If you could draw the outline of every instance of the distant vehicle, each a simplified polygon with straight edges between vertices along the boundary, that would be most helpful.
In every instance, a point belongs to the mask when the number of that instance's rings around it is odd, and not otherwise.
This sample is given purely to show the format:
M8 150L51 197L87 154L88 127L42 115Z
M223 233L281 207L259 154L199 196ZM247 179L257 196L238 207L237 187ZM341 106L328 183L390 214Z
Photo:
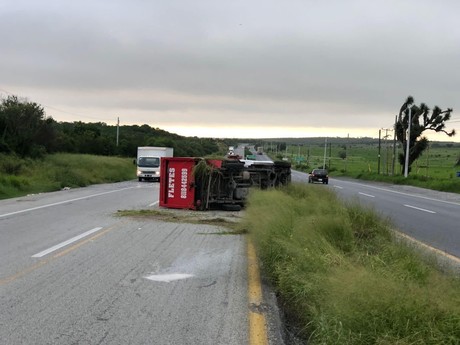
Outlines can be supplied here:
M235 156L235 151L234 146L229 146L227 154L227 156Z
M162 157L173 157L173 148L163 147L138 147L137 156L137 177L140 182L144 180L153 180L160 181L160 166Z
M328 171L325 169L314 169L309 175L308 179L308 183L320 182L324 184L328 184Z
M259 155L263 155L263 147L258 147L257 150L257 154Z

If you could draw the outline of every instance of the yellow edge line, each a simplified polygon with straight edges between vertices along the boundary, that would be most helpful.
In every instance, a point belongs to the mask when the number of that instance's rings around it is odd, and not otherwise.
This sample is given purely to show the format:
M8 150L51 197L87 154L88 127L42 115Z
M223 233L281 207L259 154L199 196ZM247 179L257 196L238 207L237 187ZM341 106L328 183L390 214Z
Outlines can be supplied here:
M250 310L249 311L249 345L267 345L268 341L265 316L262 312L256 311L262 301L262 291L260 279L260 275L257 258L256 251L251 239L247 236L247 246L248 268L248 294Z
M71 252L83 245L91 241L93 241L100 237L104 235L108 232L112 230L116 226L111 227L99 232L91 237L81 241L73 245L54 255L53 254L53 259L55 259L63 256L66 255Z
M36 264L29 267L11 276L1 279L0 280L0 286L5 285L33 271L34 271L39 268L50 262L53 259L46 259L41 261Z
M14 281L24 276L29 273L30 273L56 259L65 255L66 255L81 246L102 236L108 232L114 229L117 225L117 224L108 228L103 231L98 233L93 236L82 241L62 251L47 259L42 260L34 265L30 266L19 272L6 278L0 279L0 286L5 285Z

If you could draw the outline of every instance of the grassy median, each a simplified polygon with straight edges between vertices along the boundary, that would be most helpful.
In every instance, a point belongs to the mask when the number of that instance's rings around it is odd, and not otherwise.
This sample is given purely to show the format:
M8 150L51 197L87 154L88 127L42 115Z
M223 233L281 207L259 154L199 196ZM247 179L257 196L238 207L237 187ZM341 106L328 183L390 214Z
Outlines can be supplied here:
M311 344L401 344L460 344L460 280L456 277L440 271L430 260L395 240L387 224L372 211L355 204L342 204L333 193L321 186L294 184L282 190L256 191L251 195L244 222L254 240L266 275L271 278L296 335Z

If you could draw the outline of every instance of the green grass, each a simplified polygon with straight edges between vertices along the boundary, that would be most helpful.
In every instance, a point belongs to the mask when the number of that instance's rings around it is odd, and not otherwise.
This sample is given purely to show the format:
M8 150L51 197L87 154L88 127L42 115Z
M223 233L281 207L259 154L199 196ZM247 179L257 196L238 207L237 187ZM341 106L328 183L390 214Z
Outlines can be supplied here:
M0 199L15 197L34 193L54 191L67 187L73 188L86 186L91 184L115 182L126 180L136 179L135 168L132 163L132 159L124 158L75 154L55 154L46 156L42 159L23 159L15 156L0 154Z
M340 159L339 154L345 150L341 145L333 145L326 150L326 163L331 177L345 176L354 178L400 184L410 185L442 191L460 193L460 177L457 177L457 172L460 172L460 166L456 166L459 157L460 151L458 146L447 147L434 144L417 160L413 164L408 178L403 178L402 167L396 158L394 172L392 176L393 151L382 143L379 175L378 146L374 145L356 144L347 146L347 159ZM287 156L294 164L294 168L301 171L308 172L317 167L322 167L324 160L324 145L309 145L305 146L288 148Z
M394 240L388 225L377 217L374 212L355 204L341 204L334 194L319 186L293 184L284 190L254 191L251 195L244 222L256 244L264 272L270 277L277 290L286 311L288 320L292 321L299 337L309 340L309 344L460 344L460 280L446 273L441 273L429 259L422 257L412 249Z

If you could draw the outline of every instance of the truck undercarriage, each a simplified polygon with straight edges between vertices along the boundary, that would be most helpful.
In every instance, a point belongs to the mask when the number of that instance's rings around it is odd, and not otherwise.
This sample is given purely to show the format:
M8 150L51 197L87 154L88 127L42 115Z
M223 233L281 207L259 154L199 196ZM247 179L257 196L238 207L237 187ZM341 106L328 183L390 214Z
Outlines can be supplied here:
M208 160L200 158L163 158L161 163L162 169L162 175L167 177L160 182L160 206L172 208L186 208L199 210L218 209L237 211L244 205L251 188L266 189L288 184L291 179L291 167L289 162L266 162L231 160Z

